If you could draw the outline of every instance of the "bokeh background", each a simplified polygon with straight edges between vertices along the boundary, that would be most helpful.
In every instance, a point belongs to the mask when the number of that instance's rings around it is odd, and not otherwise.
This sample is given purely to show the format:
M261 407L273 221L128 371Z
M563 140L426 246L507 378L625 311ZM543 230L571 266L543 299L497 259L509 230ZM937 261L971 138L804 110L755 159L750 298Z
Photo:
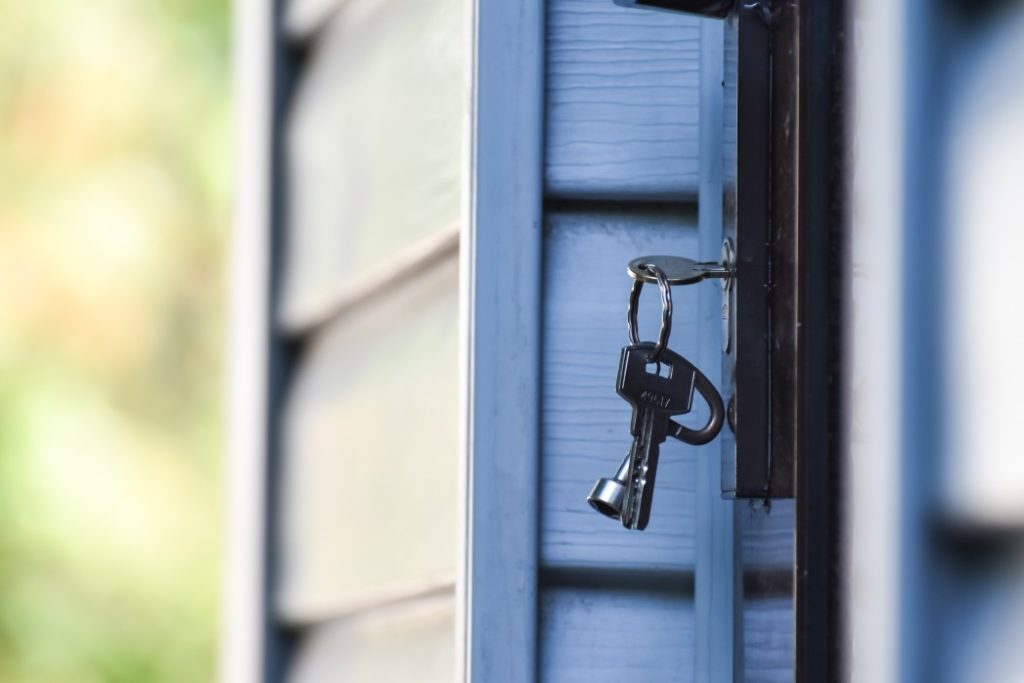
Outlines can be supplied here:
M223 391L224 259L229 213L231 138L229 58L229 7L226 0L0 0L0 397L0 682L201 681L214 678L220 555Z

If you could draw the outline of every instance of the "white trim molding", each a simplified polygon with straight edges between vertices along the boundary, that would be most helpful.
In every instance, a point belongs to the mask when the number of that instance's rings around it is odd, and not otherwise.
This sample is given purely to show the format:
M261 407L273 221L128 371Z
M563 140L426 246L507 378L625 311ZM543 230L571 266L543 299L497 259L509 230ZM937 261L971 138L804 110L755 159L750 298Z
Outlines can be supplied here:
M252 683L263 680L265 493L269 295L270 161L272 140L273 4L270 0L245 0L234 4L234 66L236 133L234 232L231 239L229 332L226 357L228 361L228 436L225 484L226 506L226 540L219 680L223 683Z

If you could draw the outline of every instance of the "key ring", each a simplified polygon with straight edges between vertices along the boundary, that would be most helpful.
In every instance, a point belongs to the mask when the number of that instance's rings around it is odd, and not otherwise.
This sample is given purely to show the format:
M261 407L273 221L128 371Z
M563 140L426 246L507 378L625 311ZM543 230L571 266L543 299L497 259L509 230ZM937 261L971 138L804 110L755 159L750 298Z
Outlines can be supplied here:
M658 339L648 360L653 363L658 362L662 352L666 348L671 331L672 321L672 304L671 287L664 271L656 265L647 264L642 267L655 276L659 286L661 297L662 309L661 322ZM630 343L635 345L640 343L637 318L639 299L644 283L643 278L636 278L633 282L630 294L627 315L627 323L628 335Z

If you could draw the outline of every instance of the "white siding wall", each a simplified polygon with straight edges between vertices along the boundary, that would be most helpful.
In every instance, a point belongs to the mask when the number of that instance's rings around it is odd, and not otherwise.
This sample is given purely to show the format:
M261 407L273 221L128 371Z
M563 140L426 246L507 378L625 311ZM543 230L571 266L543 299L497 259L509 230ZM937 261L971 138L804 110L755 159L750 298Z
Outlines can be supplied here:
M459 215L465 92L463 0L293 0L286 10L286 27L294 44L308 51L286 119L286 205L282 295L276 318L278 332L300 346L283 413L275 614L279 626L296 632L296 648L286 667L288 681L449 682L455 671L455 579L457 563L458 302L457 225Z

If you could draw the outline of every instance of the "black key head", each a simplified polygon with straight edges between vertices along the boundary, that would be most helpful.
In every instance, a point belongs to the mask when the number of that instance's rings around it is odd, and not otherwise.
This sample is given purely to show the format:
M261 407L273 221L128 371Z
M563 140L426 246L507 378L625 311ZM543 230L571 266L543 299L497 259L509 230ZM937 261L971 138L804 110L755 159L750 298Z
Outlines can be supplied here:
M626 346L622 349L616 387L617 393L637 409L648 408L667 415L677 415L691 411L693 392L698 371L689 361L667 348L663 349L657 363L650 362L655 343L644 342L639 344ZM635 423L632 432L635 434ZM636 414L634 410L634 423Z

